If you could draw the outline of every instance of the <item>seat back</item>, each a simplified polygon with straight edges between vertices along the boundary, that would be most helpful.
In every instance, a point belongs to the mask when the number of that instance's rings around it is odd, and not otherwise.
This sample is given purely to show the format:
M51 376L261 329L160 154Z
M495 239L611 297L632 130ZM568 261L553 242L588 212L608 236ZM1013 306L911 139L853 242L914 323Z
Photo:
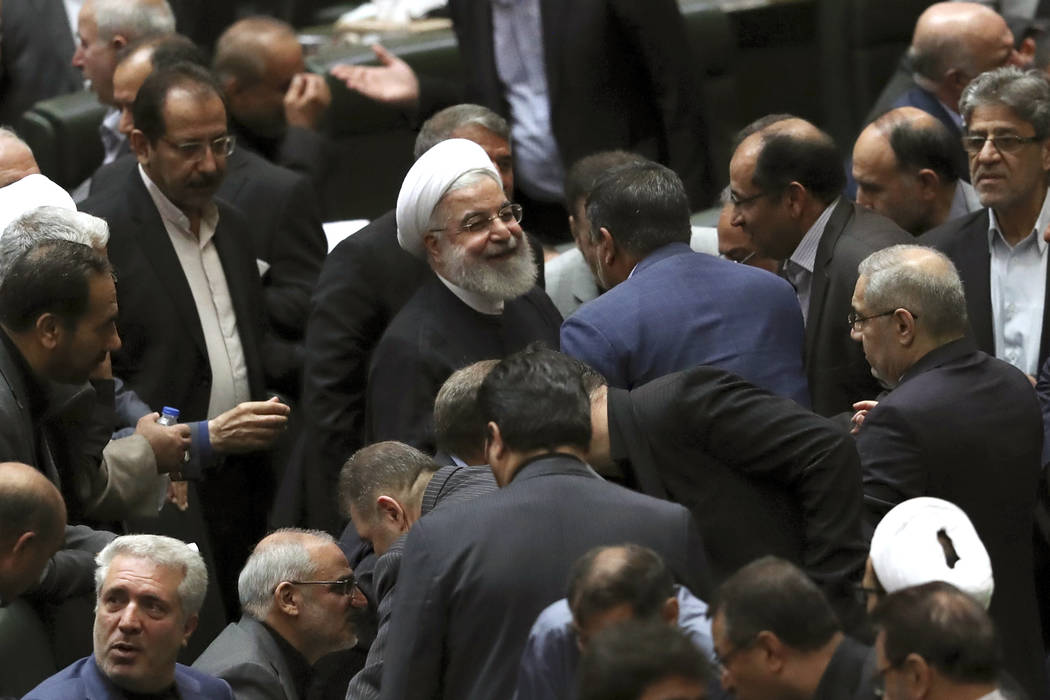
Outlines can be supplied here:
M40 101L22 116L16 129L32 150L42 173L66 189L72 189L89 177L102 162L103 152L99 128L106 109L89 90Z

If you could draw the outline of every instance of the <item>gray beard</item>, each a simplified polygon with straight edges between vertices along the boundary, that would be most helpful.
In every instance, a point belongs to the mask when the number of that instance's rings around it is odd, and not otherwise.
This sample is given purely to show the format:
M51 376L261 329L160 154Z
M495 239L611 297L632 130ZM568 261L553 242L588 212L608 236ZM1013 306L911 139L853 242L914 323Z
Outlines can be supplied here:
M530 248L523 238L510 240L515 241L515 252L509 259L497 261L490 259L473 259L459 246L442 239L440 243L439 257L435 262L435 271L452 283L469 291L500 301L508 301L524 295L534 286L538 273Z

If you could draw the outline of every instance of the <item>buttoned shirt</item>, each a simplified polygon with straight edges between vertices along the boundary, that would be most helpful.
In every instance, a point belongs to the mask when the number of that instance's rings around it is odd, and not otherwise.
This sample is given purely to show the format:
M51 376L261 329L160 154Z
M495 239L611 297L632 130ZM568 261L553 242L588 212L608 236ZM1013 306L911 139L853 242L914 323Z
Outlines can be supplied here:
M104 150L104 157L103 164L111 163L121 154L121 150L126 141L126 137L118 131L121 111L111 107L106 113L99 127L99 131Z
M563 197L564 167L551 126L550 105L544 55L544 41L539 0L491 0L496 69L510 110L511 132L518 186L529 196L540 201L560 201Z
M1043 321L1047 260L1047 244L1042 235L1050 222L1050 195L1048 195L1030 233L1014 246L1010 246L999 229L994 210L989 210L990 287L995 356L1011 364L1027 374L1035 376L1039 371L1038 361Z
M784 263L784 274L794 287L799 301L804 321L808 324L808 311L813 273L816 255L821 238L832 213L840 198L836 198L830 205L826 207L801 240L789 259Z
M494 299L473 291L461 287L448 280L440 275L437 275L438 279L458 298L465 304L477 312L488 315L502 315L504 308L504 300Z
M200 322L212 376L208 410L208 417L214 417L250 398L250 388L245 357L238 331L236 314L220 257L213 240L218 222L218 211L213 202L209 203L201 219L197 236L191 231L189 218L163 194L140 165L139 172L162 220L190 288Z

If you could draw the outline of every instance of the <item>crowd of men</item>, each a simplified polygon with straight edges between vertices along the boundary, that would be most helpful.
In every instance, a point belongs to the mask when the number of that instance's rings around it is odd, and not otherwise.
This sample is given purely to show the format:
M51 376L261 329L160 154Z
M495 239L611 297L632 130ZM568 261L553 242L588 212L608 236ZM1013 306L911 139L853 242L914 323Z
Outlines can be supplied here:
M760 117L737 133L727 173L712 173L682 15L675 1L567 3L449 0L466 71L465 86L435 82L377 45L378 66L337 66L331 78L308 73L294 29L275 17L242 16L202 45L174 31L188 21L164 0L46 1L36 19L11 0L0 9L4 36L52 36L51 45L3 41L2 118L65 83L26 73L26 53L63 53L108 110L99 130L104 157L91 177L68 194L41 173L30 148L8 127L0 138L0 697L53 698L699 699L1050 698L1050 493L1044 467L1050 460L1050 259L1050 38L1038 26L1016 38L999 12L976 2L936 2L920 15L909 50L850 151L810 121L786 113ZM324 127L337 88L411 111L419 125L413 162L389 211L327 252L317 192L333 167ZM693 228L691 215L717 180L726 181L716 230ZM75 51L58 40L74 30Z

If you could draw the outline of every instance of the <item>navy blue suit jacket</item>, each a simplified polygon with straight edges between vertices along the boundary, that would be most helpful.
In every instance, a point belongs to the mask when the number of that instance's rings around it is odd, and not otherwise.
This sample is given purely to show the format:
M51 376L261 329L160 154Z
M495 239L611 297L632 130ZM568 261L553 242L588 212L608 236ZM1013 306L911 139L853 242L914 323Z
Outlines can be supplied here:
M124 697L120 689L101 673L96 664L94 656L88 656L77 661L43 682L25 696L23 700L110 700ZM175 682L181 700L233 700L233 695L229 685L224 681L176 663L175 672Z
M763 270L692 251L687 243L673 243L656 250L637 264L630 278L580 308L561 325L562 351L583 361L604 375L611 386L630 389L662 376L701 365L711 365L736 374L761 387L809 407L809 393L804 368L804 325L796 296L788 282Z

